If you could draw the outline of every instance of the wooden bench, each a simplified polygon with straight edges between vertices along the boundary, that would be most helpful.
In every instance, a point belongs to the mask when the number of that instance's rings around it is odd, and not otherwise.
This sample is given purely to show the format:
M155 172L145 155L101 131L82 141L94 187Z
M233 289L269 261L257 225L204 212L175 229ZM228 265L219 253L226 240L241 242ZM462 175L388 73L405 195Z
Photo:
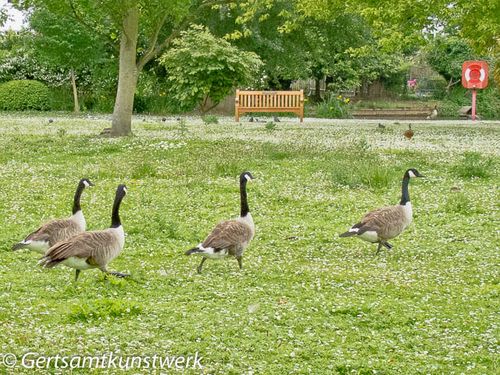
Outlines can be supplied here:
M303 122L304 112L304 97L303 90L297 91L250 91L236 90L235 103L235 118L238 122L241 114L251 112L289 112L297 114L300 118L300 122Z

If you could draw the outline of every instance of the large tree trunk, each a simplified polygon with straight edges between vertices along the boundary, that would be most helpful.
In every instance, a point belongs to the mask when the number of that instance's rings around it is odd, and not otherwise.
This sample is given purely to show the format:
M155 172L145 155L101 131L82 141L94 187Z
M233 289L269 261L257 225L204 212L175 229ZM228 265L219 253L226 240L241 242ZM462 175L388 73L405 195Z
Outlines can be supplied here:
M319 78L315 78L315 88L314 99L316 102L320 102L322 98L321 97L321 82Z
M79 113L80 112L80 108L79 104L77 88L76 83L76 79L75 74L73 69L71 69L70 73L72 89L73 93L74 105L74 111L75 113Z
M131 134L131 125L134 97L137 83L138 75L136 64L136 48L138 36L139 16L139 11L137 5L128 10L124 17L120 42L119 73L118 85L112 121L111 136L123 136Z

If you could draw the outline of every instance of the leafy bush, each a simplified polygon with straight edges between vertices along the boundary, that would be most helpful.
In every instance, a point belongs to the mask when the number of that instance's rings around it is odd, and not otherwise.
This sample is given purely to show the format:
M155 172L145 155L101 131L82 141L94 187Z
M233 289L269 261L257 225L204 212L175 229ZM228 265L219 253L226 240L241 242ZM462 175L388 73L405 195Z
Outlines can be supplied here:
M458 118L459 114L459 109L463 106L470 106L472 101L470 92L462 87L455 87L441 102L438 107L440 117L449 118ZM500 94L497 88L493 87L489 87L483 90L478 90L477 95L477 114L483 119L500 119Z
M254 53L240 50L225 40L212 35L209 30L201 26L193 25L190 29L181 33L181 37L173 41L173 47L161 57L160 62L167 70L170 94L177 107L183 111L190 111L198 107L204 113L211 109L230 93L233 88L242 85L251 84L256 78L262 63L259 57Z
M4 83L0 85L0 110L18 111L21 110L46 110L50 109L50 93L48 87L41 82L30 80L15 80Z
M316 116L320 118L348 118L352 117L350 111L349 104L351 99L346 98L341 95L330 94L325 100L317 105L316 110Z

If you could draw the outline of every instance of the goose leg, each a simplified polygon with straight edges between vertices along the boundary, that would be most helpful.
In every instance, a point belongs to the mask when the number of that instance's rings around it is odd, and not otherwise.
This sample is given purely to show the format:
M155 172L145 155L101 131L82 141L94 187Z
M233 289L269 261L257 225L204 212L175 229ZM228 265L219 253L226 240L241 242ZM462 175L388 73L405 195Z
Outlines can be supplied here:
M75 271L75 283L76 283L80 274L81 270L77 269Z
M379 242L377 250L375 254L376 255L378 255L382 246L382 242Z
M203 265L207 258L206 257L202 257L202 259L198 267L197 266L197 270L198 274L201 274L202 268Z
M239 256L235 258L237 259L240 270L243 268L242 265L242 256Z
M389 250L393 248L393 245L390 244L386 241L385 240L382 244L388 249L389 249Z

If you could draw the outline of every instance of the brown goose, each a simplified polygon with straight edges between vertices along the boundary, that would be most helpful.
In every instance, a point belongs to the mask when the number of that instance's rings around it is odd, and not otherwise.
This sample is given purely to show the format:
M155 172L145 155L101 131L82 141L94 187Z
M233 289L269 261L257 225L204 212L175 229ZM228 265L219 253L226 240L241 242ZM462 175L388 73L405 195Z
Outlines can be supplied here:
M243 172L240 176L240 188L241 208L240 215L237 219L225 221L218 224L206 238L204 241L197 246L185 252L186 255L197 254L203 255L196 272L201 273L203 265L207 258L218 259L229 256L233 256L237 259L240 269L242 269L242 258L244 251L254 236L255 232L254 222L250 213L247 199L246 184L254 178L250 172Z
M414 131L411 128L411 124L408 124L408 128L403 134L406 138L411 140L414 135Z
M397 236L405 230L412 220L412 207L408 190L408 186L410 178L419 177L425 177L416 170L412 168L407 170L404 175L402 183L402 196L399 205L383 207L370 212L363 217L360 222L352 226L347 232L340 234L340 237L347 237L356 236L366 241L379 244L376 254L378 254L382 246L390 250L393 246L386 241Z
M52 220L43 225L35 231L31 233L22 241L12 246L12 250L17 250L25 248L35 251L41 254L45 254L46 250L58 242L71 238L73 236L86 230L86 222L80 204L81 195L85 187L94 186L94 184L87 179L81 179L75 192L72 211L73 215L67 219L60 219Z
M117 272L111 272L107 270L107 264L119 255L124 245L124 232L119 215L119 210L121 202L125 195L127 190L125 185L119 185L116 192L112 213L112 223L110 228L98 231L83 232L65 241L60 242L48 249L44 256L39 262L43 267L51 268L56 266L61 263L76 270L75 277L75 283L81 271L89 269L98 268L104 273L122 277L129 275Z

